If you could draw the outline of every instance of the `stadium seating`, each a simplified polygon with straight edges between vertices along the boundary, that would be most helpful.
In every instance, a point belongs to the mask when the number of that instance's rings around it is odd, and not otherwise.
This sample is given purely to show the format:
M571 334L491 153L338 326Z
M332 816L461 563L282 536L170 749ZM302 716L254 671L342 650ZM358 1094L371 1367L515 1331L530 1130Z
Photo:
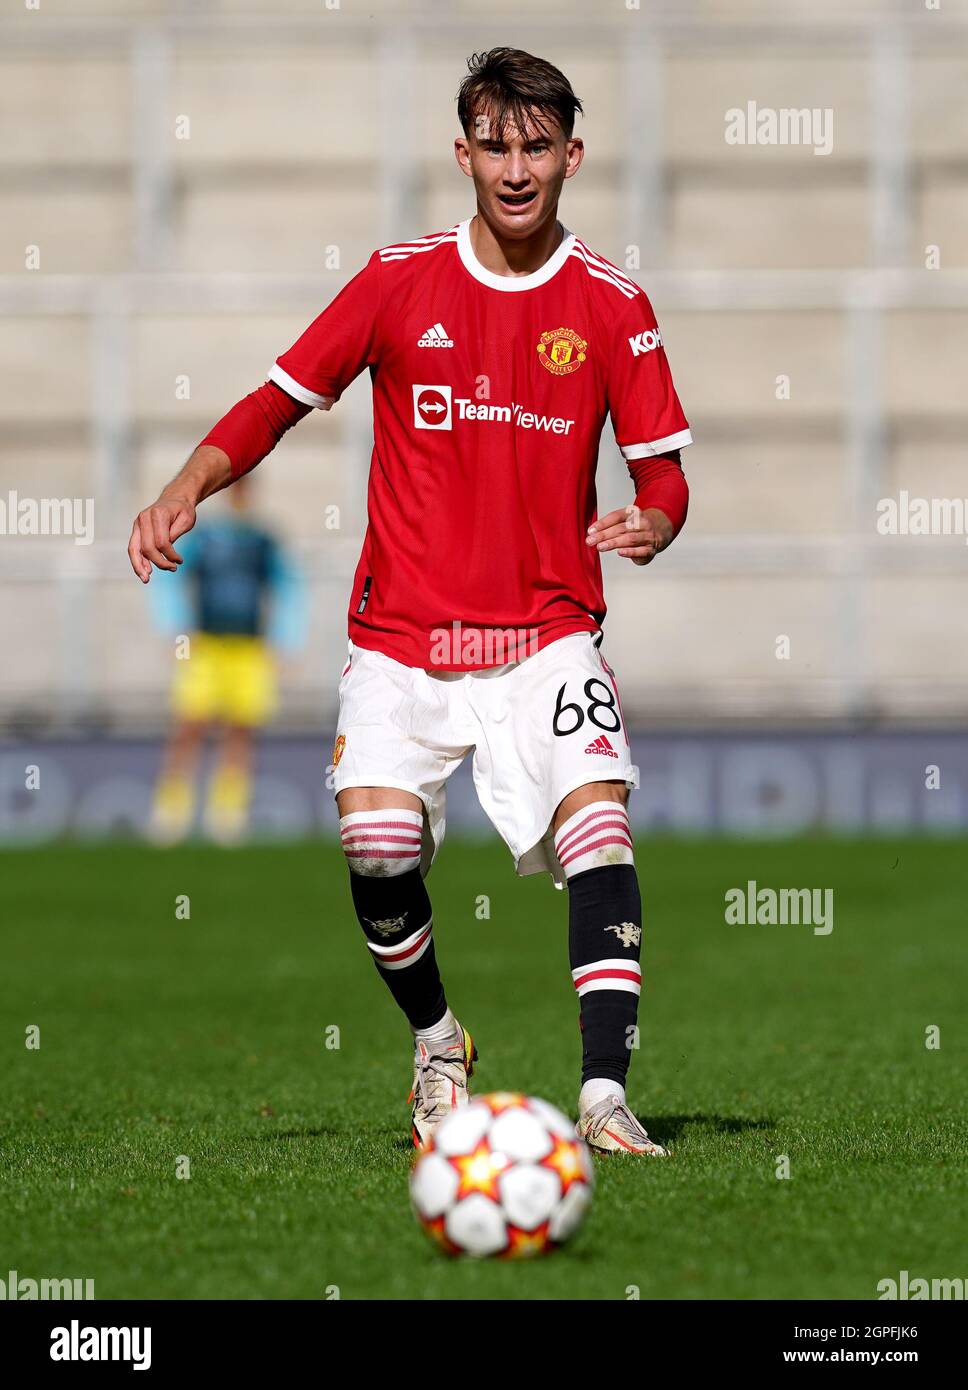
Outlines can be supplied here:
M930 26L901 24L898 7L869 0L853 7L849 26L836 3L807 6L801 32L720 6L700 31L703 6L671 7L644 36L627 13L582 32L581 7L531 6L529 41L568 72L586 105L587 166L565 190L562 219L594 247L632 272L653 298L696 443L683 457L694 498L682 543L649 571L607 565L608 647L633 719L954 715L960 712L968 646L950 641L964 538L877 538L873 503L904 488L917 495L963 497L968 226L968 51L956 19L946 42ZM276 26L262 6L211 6L196 24L146 0L71 31L69 6L44 3L49 22L69 25L53 44L31 32L32 17L2 21L0 120L15 136L0 143L0 181L7 209L0 229L0 494L95 497L97 542L76 552L53 540L2 542L0 567L5 596L0 642L18 654L0 693L0 718L97 716L132 730L158 721L165 706L169 655L145 618L145 596L124 568L129 523L220 414L249 389L377 245L451 224L471 211L470 187L453 165L453 98L465 55L501 26L472 24L480 6L459 3L413 37L393 3L370 3L381 24L343 23L306 0ZM313 583L311 645L286 667L284 713L292 725L331 716L345 641L345 604L365 522L368 384L362 379L328 417L318 413L291 434L257 477L260 506L294 545ZM726 145L723 113L747 103L834 110L834 151ZM628 501L627 475L607 427L601 457L601 506ZM925 256L932 245L959 287L949 300L937 290ZM878 124L887 108L904 138L878 154ZM775 640L790 634L794 659L777 662ZM887 299L866 317L856 295ZM325 528L325 507L340 508L339 528ZM60 644L30 639L54 624Z

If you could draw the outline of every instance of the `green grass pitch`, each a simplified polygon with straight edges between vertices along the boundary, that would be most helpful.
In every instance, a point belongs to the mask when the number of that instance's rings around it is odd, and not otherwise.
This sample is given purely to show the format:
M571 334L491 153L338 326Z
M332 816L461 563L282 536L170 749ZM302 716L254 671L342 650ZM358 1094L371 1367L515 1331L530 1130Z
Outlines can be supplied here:
M873 1298L883 1277L966 1277L965 841L893 839L730 842L638 838L636 857L646 905L641 1049L634 1055L628 1096L654 1136L674 1147L670 1160L601 1159L592 1213L573 1246L546 1259L517 1264L446 1260L413 1223L408 1200L410 1037L371 965L352 912L345 868L335 845L316 843L239 850L61 846L2 856L0 1276L94 1278L97 1298L236 1298L403 1298L624 1299L633 1285L644 1298ZM567 955L567 902L546 877L518 880L504 846L447 841L430 877L438 955L450 1002L480 1044L476 1089L525 1089L574 1113L580 1046ZM723 894L751 878L761 886L833 888L834 929L826 938L803 926L726 926ZM178 895L190 898L190 920L175 917ZM175 1177L179 1156L190 1158L190 1180ZM24 1045L30 1025L40 1027L40 1049ZM776 1177L779 1155L789 1156L790 1179ZM489 896L490 918L475 915L480 894ZM940 1048L925 1047L929 1027L940 1028Z

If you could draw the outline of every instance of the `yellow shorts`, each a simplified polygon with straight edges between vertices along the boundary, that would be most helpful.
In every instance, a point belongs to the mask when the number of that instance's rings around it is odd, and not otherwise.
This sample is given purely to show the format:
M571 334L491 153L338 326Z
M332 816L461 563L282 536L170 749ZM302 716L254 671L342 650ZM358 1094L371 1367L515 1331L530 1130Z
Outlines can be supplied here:
M263 639L249 636L194 633L190 640L190 656L176 661L176 670L172 688L172 705L174 713L181 719L196 722L218 721L241 726L256 726L266 723L273 714L276 704L276 684L275 665L270 649Z

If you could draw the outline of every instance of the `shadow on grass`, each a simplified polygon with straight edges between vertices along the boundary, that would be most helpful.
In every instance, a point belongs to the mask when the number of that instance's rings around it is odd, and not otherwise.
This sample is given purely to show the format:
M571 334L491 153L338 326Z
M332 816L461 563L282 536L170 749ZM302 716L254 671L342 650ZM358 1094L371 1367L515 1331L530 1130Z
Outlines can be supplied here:
M769 1131L777 1126L774 1118L739 1118L713 1114L659 1115L652 1113L647 1117L641 1114L637 1118L659 1142L676 1140L691 1126L716 1133L737 1134L752 1131ZM267 1143L287 1140L320 1138L343 1142L349 1137L348 1131L330 1126L306 1126L301 1128L271 1131L258 1136ZM364 1138L370 1142L382 1144L400 1152L413 1152L412 1140L408 1132L396 1128L386 1127L378 1130L368 1129L365 1135L356 1134L357 1143Z
M738 1118L706 1114L676 1115L652 1115L647 1118L638 1115L639 1121L649 1129L650 1136L660 1142L677 1140L688 1127L693 1126L716 1133L735 1134L751 1131L768 1131L777 1127L774 1118Z

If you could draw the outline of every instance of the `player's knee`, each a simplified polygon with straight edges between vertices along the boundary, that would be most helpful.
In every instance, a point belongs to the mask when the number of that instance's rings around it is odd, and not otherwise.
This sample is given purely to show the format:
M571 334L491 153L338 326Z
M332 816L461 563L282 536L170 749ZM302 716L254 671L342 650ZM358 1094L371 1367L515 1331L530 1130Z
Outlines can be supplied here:
M555 834L555 849L567 879L590 870L616 865L635 866L631 830L626 806L616 801L596 801L581 807L564 821Z
M420 865L423 822L422 812L392 808L354 812L340 818L340 836L342 849L352 874L356 876L379 879L400 877Z
M344 850L351 868L350 883L354 909L377 965L384 969L397 970L416 964L431 944L432 914L430 899L420 869L420 815L411 812L383 811L357 814L366 817L380 816L380 820L358 820L356 814L340 819ZM400 816L412 817L401 822Z
M629 797L629 784L627 780L612 779L594 783L586 783L574 789L563 797L556 808L554 819L556 823L562 823L580 810L585 809L590 802L613 803L627 808Z

